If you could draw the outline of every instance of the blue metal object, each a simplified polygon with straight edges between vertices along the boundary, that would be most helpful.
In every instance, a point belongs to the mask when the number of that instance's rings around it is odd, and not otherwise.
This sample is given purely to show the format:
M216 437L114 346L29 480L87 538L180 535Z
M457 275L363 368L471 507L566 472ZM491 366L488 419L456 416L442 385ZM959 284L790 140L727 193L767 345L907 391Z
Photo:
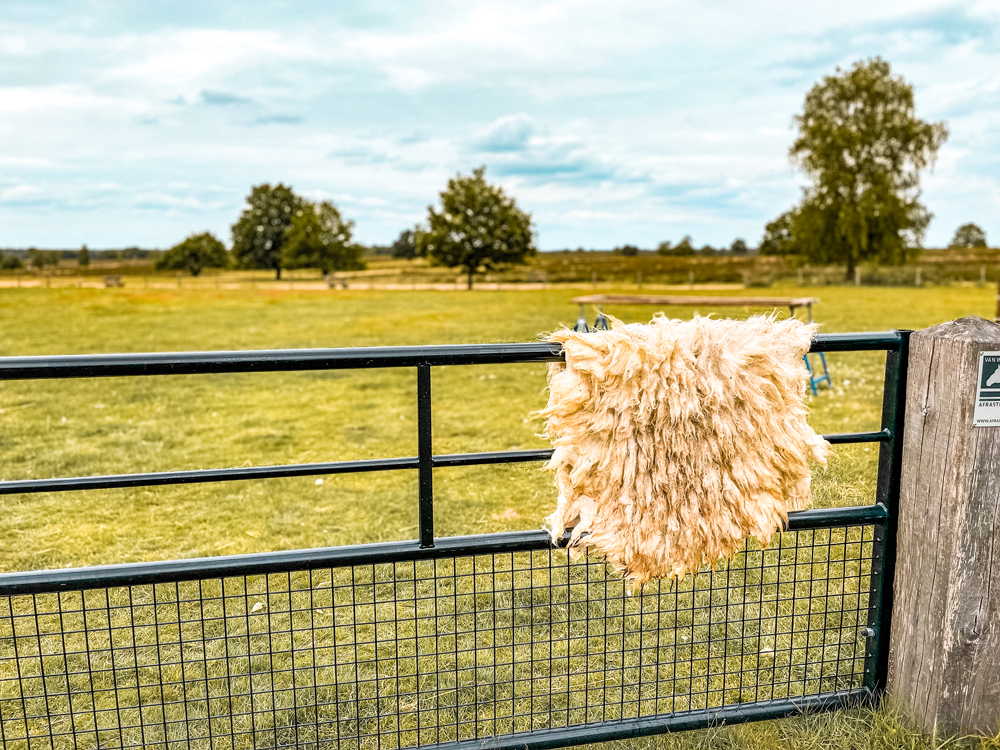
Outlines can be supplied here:
M825 382L832 388L832 381L830 377L824 352L820 351L818 353L822 367L822 374L814 370L811 364L808 352L804 357L805 364L808 371L811 390L814 396L818 395L818 391L817 386Z

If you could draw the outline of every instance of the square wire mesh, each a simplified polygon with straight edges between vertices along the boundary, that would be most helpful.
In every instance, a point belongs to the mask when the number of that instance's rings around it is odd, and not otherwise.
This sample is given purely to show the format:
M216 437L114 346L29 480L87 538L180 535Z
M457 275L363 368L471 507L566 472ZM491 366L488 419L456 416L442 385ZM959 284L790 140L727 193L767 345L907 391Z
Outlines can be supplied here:
M729 706L862 687L873 555L873 525L784 533L765 551L751 545L724 569L702 572L679 583L661 582L634 594L602 562L553 550L447 558L174 583L0 597L0 742L6 748L332 748L386 750Z

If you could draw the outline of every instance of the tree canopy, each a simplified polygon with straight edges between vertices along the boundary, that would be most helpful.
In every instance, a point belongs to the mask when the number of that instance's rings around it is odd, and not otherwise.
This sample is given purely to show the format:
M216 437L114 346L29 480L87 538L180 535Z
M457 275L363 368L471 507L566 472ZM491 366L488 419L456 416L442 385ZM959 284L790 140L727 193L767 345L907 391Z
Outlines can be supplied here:
M305 203L296 209L286 233L281 249L281 267L290 269L301 268L318 268L324 275L336 270L351 270L364 268L364 264L360 259L362 248L352 242L353 221L343 219L339 211L333 203L324 201L317 204Z
M470 176L457 175L449 181L446 189L440 194L441 206L439 210L429 205L427 226L417 230L415 243L417 254L425 256L433 263L450 267L460 267L468 274L468 287L472 288L473 276L480 268L488 270L508 264L520 263L537 253L530 215L518 208L514 199L506 194L500 187L489 184L485 179L485 167L480 167Z
M287 231L297 210L308 204L306 200L295 194L291 188L281 183L273 186L265 183L253 187L247 199L247 204L238 220L231 227L233 244L232 255L237 267L249 269L273 269L276 273L276 278L280 279L282 264L282 249Z
M21 269L23 265L22 261L16 256L12 254L6 254L0 253L0 270L14 270Z
M909 260L917 251L931 215L919 201L919 171L931 165L948 132L944 123L928 123L916 117L912 86L901 77L892 75L890 64L878 57L855 63L851 69L824 78L808 92L802 112L794 117L799 133L790 150L790 158L813 179L800 204L768 225L761 246L761 253L798 255L809 262L846 264L848 277L860 261L895 264Z
M417 257L417 250L414 231L410 229L406 229L401 232L399 236L391 246L391 253L394 258L412 259Z
M681 241L676 244L672 244L668 241L661 242L657 248L657 254L664 256L688 256L696 254L690 235L686 235Z
M204 268L223 268L229 266L229 256L223 243L210 232L191 235L169 249L155 262L155 270L175 270L186 271L193 276L198 276Z
M88 246L85 244L83 244L77 254L77 262L80 267L89 266L90 260L90 256Z
M732 254L739 255L745 255L750 251L745 241L741 238L736 238L732 243L729 249Z
M967 223L960 226L956 231L954 236L949 245L952 248L984 248L988 246L985 231L980 227L973 223Z

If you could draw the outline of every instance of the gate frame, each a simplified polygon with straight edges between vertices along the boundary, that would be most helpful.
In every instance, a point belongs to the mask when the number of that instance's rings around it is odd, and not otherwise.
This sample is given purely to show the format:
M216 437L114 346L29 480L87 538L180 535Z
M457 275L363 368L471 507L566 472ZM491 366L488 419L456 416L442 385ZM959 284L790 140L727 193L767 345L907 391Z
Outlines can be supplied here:
M463 555L507 553L552 549L551 539L546 531L512 532L440 538L434 536L433 472L434 468L543 461L551 456L552 450L503 451L434 455L433 450L431 371L432 366L564 361L560 345L543 343L469 345L16 357L0 358L0 381L164 375L362 369L412 366L417 372L417 456L289 465L22 480L0 481L0 495L136 487L411 469L418 470L418 540L194 559L0 574L0 597L197 580L390 562L430 560ZM863 687L808 696L588 724L422 746L466 750L477 748L551 748L789 716L808 711L827 711L876 701L885 692L893 598L908 350L910 331L817 335L809 352L886 351L881 427L880 431L824 435L831 444L879 442L878 478L874 505L796 511L789 514L788 531L819 529L864 524L874 527Z

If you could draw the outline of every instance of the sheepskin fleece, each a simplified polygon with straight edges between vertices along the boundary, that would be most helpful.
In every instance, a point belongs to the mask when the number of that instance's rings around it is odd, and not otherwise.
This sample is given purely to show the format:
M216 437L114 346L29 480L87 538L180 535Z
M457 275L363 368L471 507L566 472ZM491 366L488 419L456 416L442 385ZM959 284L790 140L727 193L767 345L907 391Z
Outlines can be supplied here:
M570 548L590 548L603 554L618 570L640 587L652 578L679 577L733 556L752 535L764 546L787 521L787 511L807 507L810 497L810 461L824 463L830 446L807 425L804 397L808 375L803 360L816 328L791 318L779 321L773 316L756 316L744 321L698 317L688 322L657 317L649 324L624 325L612 318L612 330L581 333L560 329L550 339L563 345L566 361L549 367L549 403L541 413L555 452L545 468L554 470L559 504L545 524L555 540L572 528Z

